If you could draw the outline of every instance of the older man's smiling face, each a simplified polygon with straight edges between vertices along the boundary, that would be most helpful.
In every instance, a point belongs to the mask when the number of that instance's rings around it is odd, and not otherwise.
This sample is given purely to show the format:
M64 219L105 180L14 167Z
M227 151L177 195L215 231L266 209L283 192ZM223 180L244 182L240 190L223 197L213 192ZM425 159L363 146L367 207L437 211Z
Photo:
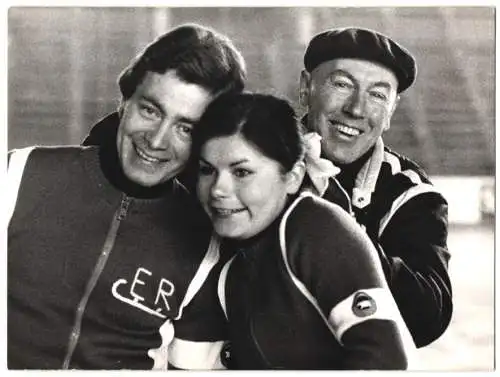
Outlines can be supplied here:
M398 82L395 75L391 70L373 62L357 59L346 58L328 61L321 64L310 73L303 71L301 78L301 100L308 105L308 127L318 132L322 137L322 150L326 157L338 164L350 163L356 160L369 150L385 130L389 129L391 118L399 99L397 92Z

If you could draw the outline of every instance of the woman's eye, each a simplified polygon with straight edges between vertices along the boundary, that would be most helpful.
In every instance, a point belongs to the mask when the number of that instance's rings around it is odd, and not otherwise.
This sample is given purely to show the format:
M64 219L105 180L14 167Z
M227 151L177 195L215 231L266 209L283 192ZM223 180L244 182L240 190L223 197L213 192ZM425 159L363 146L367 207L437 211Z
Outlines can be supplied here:
M253 173L247 169L239 168L234 171L234 175L239 178L243 178Z

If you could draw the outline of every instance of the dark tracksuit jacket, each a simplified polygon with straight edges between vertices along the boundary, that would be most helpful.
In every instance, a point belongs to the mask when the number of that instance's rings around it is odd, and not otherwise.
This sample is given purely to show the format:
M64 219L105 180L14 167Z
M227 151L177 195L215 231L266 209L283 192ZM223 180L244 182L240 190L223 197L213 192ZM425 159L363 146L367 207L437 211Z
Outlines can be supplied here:
M302 193L274 223L259 235L244 241L222 240L222 250L236 250L235 256L223 267L217 292L229 322L230 342L225 345L228 366L235 369L299 369L314 370L406 369L411 362L415 347L385 280L377 252L367 235L340 207L311 194Z
M8 230L8 303L7 360L9 369L162 369L168 367L185 369L206 369L222 366L217 353L226 337L222 312L213 311L217 304L216 281L220 270L218 248L211 238L211 227L203 212L181 184L175 180L151 189L144 189L128 182L119 168L116 152L110 145L101 147L35 147L29 154L24 169L14 170L20 150L9 158L9 173L18 177L19 188L11 198L16 203Z

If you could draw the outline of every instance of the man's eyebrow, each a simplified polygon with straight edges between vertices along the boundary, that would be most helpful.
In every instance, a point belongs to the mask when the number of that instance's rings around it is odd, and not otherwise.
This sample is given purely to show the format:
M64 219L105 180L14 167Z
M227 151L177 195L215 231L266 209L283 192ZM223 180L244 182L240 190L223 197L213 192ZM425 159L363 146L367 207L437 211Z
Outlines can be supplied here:
M331 72L330 71L330 76L339 75L343 75L348 77L349 78L354 81L355 79L353 75L349 72L345 70L339 68L337 69L336 69Z
M163 113L164 113L164 111L161 105L156 99L152 97L147 94L141 94L140 96L140 100L148 102L154 106Z
M356 78L350 72L340 68L338 68L329 73L329 78L331 79L336 76L341 76L345 77L354 82L357 82Z
M389 82L383 81L378 81L376 82L375 82L370 86L375 87L382 87L387 89L390 90L392 86L391 85Z
M155 98L150 96L147 94L141 94L140 96L140 100L146 101L150 103L160 111L163 115L167 113L166 112L165 110L162 106ZM179 120L184 123L192 124L193 125L197 123L199 119L193 119L186 117L180 117Z
M355 77L349 72L342 69L336 69L330 73L330 76L333 76L339 74L339 75L343 75L347 77L351 80L353 81L357 81ZM382 87L387 89L391 89L392 88L391 84L387 81L376 81L369 86L374 87L374 86L378 87Z
M197 120L185 117L180 117L179 119L181 122L193 125L197 123L199 121Z

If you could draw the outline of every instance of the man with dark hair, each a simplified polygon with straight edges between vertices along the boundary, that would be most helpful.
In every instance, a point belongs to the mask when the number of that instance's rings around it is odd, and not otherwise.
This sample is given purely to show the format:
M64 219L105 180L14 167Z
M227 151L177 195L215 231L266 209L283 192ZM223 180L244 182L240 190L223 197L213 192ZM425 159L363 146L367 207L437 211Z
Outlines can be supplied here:
M398 103L400 94L411 86L415 79L417 70L415 59L406 49L390 38L373 30L352 27L327 30L314 36L305 51L304 66L300 79L300 100L308 111L303 121L307 128L320 134L322 138L322 154L341 169L335 179L330 179L324 198L341 205L350 212L366 231L378 249L389 285L417 346L425 346L441 336L449 325L452 313L452 289L447 270L450 255L447 248L447 203L444 197L435 189L422 169L415 163L384 146L382 134L390 128L390 121Z
M243 90L245 77L244 60L239 51L235 49L230 40L225 36L208 29L202 29L197 26L188 24L174 29L160 37L149 45L137 56L130 63L122 72L118 79L118 83L122 97L122 103L131 97L148 72L164 72L170 69L175 69L178 75L186 81L207 88L216 95L226 92ZM104 142L115 142L119 121L119 113L115 112L107 116L100 122L93 126L88 136L83 140L83 145L99 145ZM191 49L191 43L199 43L199 48ZM122 104L119 109L121 112Z
M122 97L118 112L106 118L100 132L106 134L99 146L33 147L10 151L8 172L11 212L8 234L8 369L163 369L168 366L185 369L209 369L221 366L218 350L224 337L222 324L210 300L216 297L216 280L220 265L217 241L211 238L211 226L200 208L177 178L188 162L191 145L191 133L207 105L220 93L243 90L246 72L242 56L227 38L208 28L191 24L175 28L153 41L123 72L119 80Z

